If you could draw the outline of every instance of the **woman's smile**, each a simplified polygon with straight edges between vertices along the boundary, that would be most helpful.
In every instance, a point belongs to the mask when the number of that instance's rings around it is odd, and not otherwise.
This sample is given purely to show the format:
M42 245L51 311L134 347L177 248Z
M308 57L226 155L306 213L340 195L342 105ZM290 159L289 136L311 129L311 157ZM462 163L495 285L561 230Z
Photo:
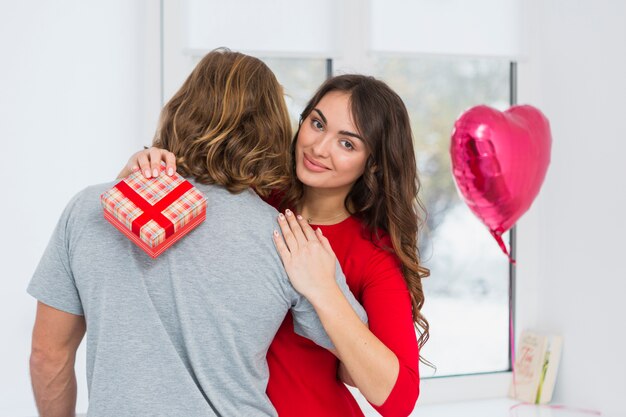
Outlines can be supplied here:
M303 155L303 163L305 167L306 168L311 171L316 172L325 172L331 169L327 167L323 164L305 153Z

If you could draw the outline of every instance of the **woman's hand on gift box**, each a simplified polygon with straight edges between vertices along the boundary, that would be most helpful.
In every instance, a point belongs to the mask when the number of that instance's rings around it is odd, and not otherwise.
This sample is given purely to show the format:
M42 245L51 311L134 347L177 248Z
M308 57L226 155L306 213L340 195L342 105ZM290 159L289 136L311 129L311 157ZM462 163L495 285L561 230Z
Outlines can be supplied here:
M155 147L151 147L137 152L130 157L127 163L117 177L119 179L124 178L139 170L142 172L145 178L150 178L160 176L160 166L162 161L166 164L165 173L171 177L176 171L176 159L174 154L166 150Z

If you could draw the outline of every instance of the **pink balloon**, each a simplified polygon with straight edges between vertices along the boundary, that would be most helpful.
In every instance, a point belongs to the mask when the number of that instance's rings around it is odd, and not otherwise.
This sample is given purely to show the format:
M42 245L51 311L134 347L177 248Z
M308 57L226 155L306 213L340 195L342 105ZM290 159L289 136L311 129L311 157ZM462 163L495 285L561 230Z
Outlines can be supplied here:
M528 105L514 106L504 112L482 105L471 108L462 114L455 123L450 149L454 178L465 201L471 210L487 227L511 262L515 262L510 256L500 236L512 227L529 208L537 195L544 180L550 160L551 136L548 119L537 109Z

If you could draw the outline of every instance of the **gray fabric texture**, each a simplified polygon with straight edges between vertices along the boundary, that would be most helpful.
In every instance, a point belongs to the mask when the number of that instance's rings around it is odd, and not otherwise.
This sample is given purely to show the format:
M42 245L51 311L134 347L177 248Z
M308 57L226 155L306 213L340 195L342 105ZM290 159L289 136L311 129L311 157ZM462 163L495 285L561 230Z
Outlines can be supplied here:
M28 288L29 293L43 303L72 314L84 315L87 323L87 377L89 392L89 416L276 416L275 411L265 393L268 376L266 352L287 311L292 309L296 331L325 347L333 347L312 306L290 284L272 240L273 229L279 230L276 221L277 212L250 190L234 195L220 187L193 183L207 198L207 219L156 259L151 258L104 219L99 199L101 194L116 183L88 187L72 199L63 213ZM365 322L365 312L352 295L338 266L337 278L345 295Z

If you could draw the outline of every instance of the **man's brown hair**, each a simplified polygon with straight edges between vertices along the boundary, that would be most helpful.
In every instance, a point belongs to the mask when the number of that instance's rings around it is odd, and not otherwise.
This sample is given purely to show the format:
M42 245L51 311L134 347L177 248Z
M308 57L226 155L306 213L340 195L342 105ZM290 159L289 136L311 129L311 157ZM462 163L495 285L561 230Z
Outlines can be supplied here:
M282 188L288 180L289 148L292 135L291 125L281 86L270 69L259 59L225 49L218 49L207 54L198 64L183 85L162 110L160 124L153 145L173 152L177 157L177 171L183 176L195 178L199 183L220 185L235 193L251 187L264 198L273 189Z

